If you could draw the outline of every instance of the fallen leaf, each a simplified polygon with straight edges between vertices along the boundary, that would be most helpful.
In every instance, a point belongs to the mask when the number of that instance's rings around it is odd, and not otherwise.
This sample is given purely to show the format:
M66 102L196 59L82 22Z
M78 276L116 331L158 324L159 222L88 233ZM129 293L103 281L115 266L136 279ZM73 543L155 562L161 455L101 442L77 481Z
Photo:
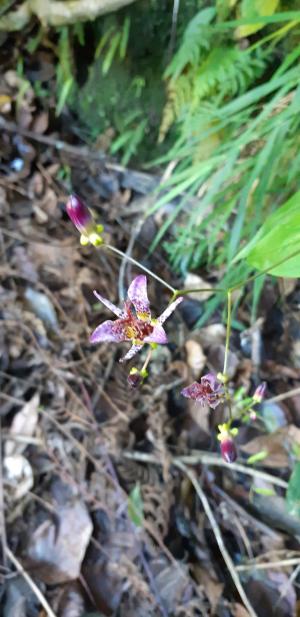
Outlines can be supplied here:
M288 425L270 434L263 435L256 437L247 443L240 446L241 450L249 455L253 455L265 450L268 452L268 456L264 459L263 464L264 466L278 468L289 467L291 453L293 444L300 442L300 429L293 425Z
M33 478L33 472L30 464L24 456L20 454L13 454L15 455L5 457L3 462L4 470L4 476L10 486L12 497L15 501L21 499L32 487L34 483Z
M87 508L78 496L65 503L55 506L55 512L59 522L56 526L51 519L47 519L34 531L29 540L29 545L26 552L26 559L31 566L35 568L39 578L48 584L58 584L77 579L80 573L81 566L92 532L92 523Z
M206 363L206 357L203 352L201 345L197 342L193 340L187 340L185 344L187 355L187 362L188 366L191 370L192 374L195 379L200 376Z
M38 417L38 410L40 401L40 397L38 393L35 394L14 417L10 429L10 435L19 435L27 437L33 436L37 425ZM24 443L21 443L15 440L8 439L5 444L4 451L6 457L12 456L16 454L22 454L28 444Z
M43 293L37 291L32 288L28 287L25 292L25 297L30 307L33 312L50 330L57 331L58 327L58 323L56 313L52 303L48 297Z

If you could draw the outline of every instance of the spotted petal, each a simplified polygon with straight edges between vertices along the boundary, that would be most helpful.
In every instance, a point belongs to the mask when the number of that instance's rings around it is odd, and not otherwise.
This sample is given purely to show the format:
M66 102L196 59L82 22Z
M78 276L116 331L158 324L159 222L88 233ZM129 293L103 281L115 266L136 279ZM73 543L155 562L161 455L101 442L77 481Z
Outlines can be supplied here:
M161 324L163 324L170 316L174 311L178 305L182 302L183 298L184 297L180 297L178 298L168 306L158 318L158 322Z
M154 326L152 333L144 338L144 342L147 343L151 343L166 344L168 341L167 335L163 327L159 324L158 324Z
M114 321L108 320L101 324L95 329L90 338L90 343L113 342L121 342L126 340L126 336L123 330L122 325L119 320Z
M117 316L121 318L121 317L125 316L124 315L123 311L112 303L107 299L102 296L96 291L94 289L94 294L101 303L103 304L111 311Z
M142 349L143 345L132 345L132 346L130 349L123 358L120 359L121 364L122 363L126 361L131 359L134 356Z
M151 318L150 305L148 298L147 291L147 279L145 275L139 275L134 279L129 287L128 292L128 298L133 304L137 314L138 318L148 322Z
M202 395L202 389L201 385L197 382L193 382L193 383L186 387L181 391L181 393L184 397L189 398L196 400L197 400L201 399Z

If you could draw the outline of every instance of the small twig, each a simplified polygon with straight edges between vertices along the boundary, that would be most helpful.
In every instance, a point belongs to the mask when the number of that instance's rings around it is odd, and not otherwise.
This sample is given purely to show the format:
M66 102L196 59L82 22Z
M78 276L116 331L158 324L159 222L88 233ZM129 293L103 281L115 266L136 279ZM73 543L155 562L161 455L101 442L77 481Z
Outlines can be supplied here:
M3 564L6 569L7 566L6 555L7 541L6 530L5 517L4 505L3 482L3 475L2 468L3 470L2 457L2 423L0 417L0 525L1 539L3 555Z
M36 596L42 606L49 617L56 617L58 616L54 613L46 599L40 590L30 576L25 570L21 564L7 546L6 546L5 550L6 554L9 559L13 564L17 570L23 577L33 592Z
M175 44L176 36L177 25L180 0L173 0L172 22L171 31L170 41L167 56L167 63L169 63L172 57L173 52Z
M223 558L242 601L246 609L251 617L258 617L250 602L245 592L231 557L224 543L220 528L214 516L208 500L193 471L192 471L185 465L181 461L177 460L174 464L185 473L185 474L190 480L202 504L203 508L212 528L216 540Z
M276 396L269 399L266 399L266 403L272 403L281 401L294 396L295 395L300 394L300 386L289 391Z
M220 466L232 471L237 471L243 474L261 478L266 481L282 488L287 489L289 483L266 472L234 462L229 464L217 455L204 452L200 452L195 455L182 456L171 459L171 463L176 464L178 462L189 465L196 465L200 463L212 466ZM160 460L150 454L132 451L134 452L124 452L123 457L141 462L146 462L161 465Z
M236 570L241 572L250 570L255 569L267 569L287 567L296 566L300 566L300 558L292 558L290 559L282 560L271 562L273 561L259 563L253 562L246 564L236 566Z

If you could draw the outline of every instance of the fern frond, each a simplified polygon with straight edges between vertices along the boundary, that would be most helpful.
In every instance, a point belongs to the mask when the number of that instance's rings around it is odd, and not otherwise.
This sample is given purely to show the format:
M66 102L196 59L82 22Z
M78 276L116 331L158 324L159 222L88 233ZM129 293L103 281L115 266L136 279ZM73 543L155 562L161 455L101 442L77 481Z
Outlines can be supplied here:
M191 20L184 34L182 43L178 51L174 56L165 73L165 78L169 78L176 80L179 76L183 72L187 65L196 66L198 65L203 51L207 51L210 47L211 42L212 30L208 28L208 26L216 14L215 8L210 7L202 10Z
M240 94L244 92L252 81L256 80L261 75L265 69L266 63L261 52L252 55L235 47L219 47L212 50L205 61L196 72L196 74L189 76L194 85L193 107L195 108L201 100L210 96L217 92L221 94L223 98L228 95Z
M179 120L186 115L187 109L189 114L193 114L203 100L215 95L219 95L221 99L243 93L252 82L262 75L266 67L266 57L259 48L253 53L241 50L237 47L231 46L220 46L213 49L199 65L191 68L177 78L170 80L167 90L167 102L164 111L159 133L159 141L162 142L167 132L176 119Z

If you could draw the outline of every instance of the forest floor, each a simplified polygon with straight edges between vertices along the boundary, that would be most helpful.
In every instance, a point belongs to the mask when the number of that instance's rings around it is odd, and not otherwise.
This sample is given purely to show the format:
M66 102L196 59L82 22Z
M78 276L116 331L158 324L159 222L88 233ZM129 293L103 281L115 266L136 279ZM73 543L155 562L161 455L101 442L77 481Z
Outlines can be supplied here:
M203 328L192 329L203 309L203 297L188 297L168 321L169 344L155 349L145 384L135 391L128 387L127 374L134 362L119 364L126 344L91 345L88 337L97 324L111 316L94 298L93 289L120 305L133 278L140 270L101 248L80 247L78 237L65 212L69 184L87 202L105 228L105 239L153 270L175 287L185 284L171 272L161 249L149 256L147 250L162 220L160 215L142 222L157 178L132 173L80 144L73 127L75 121L66 115L59 123L28 87L20 98L21 78L9 68L0 79L0 250L1 254L0 317L0 404L2 472L0 479L0 514L2 521L2 553L0 601L2 617L74 617L112 615L123 617L195 617L294 616L299 615L300 519L288 511L286 496L287 483L299 457L300 431L300 339L299 316L300 289L296 281L265 282L255 323L251 322L248 293L241 296L236 318L246 327L242 334L233 330L229 367L231 388L249 393L264 379L268 386L266 399L257 412L257 420L239 427L237 462L229 465L220 458L215 427L226 418L222 404L214 412L180 396L181 388L208 371L222 371L225 335L222 313L217 312ZM170 300L170 294L149 276L149 296L154 314L159 315ZM206 282L216 286L216 272L212 278L206 273ZM259 453L254 464L246 463L250 456ZM146 359L144 349L138 362Z

